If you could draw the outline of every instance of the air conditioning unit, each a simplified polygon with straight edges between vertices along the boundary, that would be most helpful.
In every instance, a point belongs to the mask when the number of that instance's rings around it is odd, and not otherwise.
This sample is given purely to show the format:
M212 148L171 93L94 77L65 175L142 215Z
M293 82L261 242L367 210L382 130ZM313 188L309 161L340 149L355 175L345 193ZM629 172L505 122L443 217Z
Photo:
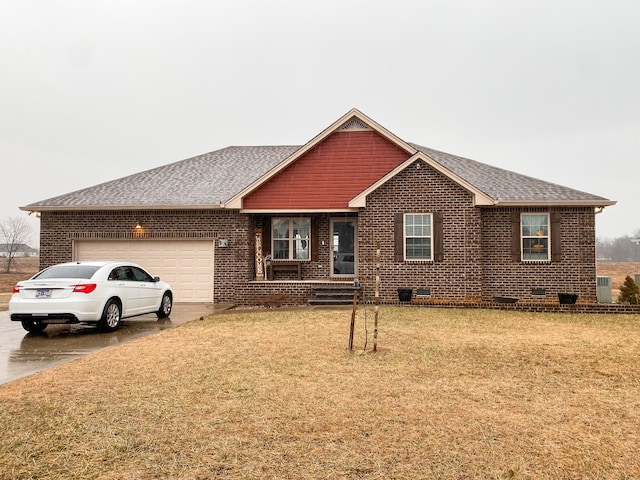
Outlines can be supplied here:
M607 276L597 276L597 299L598 303L612 303L612 278Z

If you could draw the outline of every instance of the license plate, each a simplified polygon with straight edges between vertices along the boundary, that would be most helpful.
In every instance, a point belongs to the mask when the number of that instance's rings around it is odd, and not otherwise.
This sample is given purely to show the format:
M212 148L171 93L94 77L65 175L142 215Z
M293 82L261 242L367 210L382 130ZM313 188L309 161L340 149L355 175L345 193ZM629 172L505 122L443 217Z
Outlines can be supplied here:
M51 296L51 289L37 289L36 292L36 298L50 298Z

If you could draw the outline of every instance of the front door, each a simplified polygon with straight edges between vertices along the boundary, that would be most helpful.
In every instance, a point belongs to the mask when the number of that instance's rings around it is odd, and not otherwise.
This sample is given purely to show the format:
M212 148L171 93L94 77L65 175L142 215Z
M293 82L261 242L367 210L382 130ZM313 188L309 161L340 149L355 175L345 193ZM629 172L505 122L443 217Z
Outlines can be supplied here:
M330 225L331 229L331 277L349 277L353 278L357 273L356 243L357 235L357 218L331 219Z

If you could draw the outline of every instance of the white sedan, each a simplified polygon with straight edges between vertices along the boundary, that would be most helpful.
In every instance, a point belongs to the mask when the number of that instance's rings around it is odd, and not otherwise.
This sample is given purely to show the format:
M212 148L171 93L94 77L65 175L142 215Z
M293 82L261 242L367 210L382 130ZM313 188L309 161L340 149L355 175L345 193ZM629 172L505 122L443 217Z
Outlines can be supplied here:
M170 316L173 302L173 294L170 286L157 277L153 277L139 265L127 262L99 261L83 261L66 263L51 266L41 271L28 280L22 281L15 285L9 304L10 320L21 322L24 329L30 332L42 332L48 324L71 323L94 323L101 331L113 331L119 326L121 319L155 312L160 319Z

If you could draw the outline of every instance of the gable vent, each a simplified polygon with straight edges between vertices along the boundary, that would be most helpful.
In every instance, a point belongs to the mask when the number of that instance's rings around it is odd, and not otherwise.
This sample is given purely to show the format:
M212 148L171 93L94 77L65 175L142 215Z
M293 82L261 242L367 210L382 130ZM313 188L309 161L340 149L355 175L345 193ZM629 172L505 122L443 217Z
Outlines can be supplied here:
M368 131L372 130L368 125L356 117L352 117L351 119L346 122L340 127L339 131Z

